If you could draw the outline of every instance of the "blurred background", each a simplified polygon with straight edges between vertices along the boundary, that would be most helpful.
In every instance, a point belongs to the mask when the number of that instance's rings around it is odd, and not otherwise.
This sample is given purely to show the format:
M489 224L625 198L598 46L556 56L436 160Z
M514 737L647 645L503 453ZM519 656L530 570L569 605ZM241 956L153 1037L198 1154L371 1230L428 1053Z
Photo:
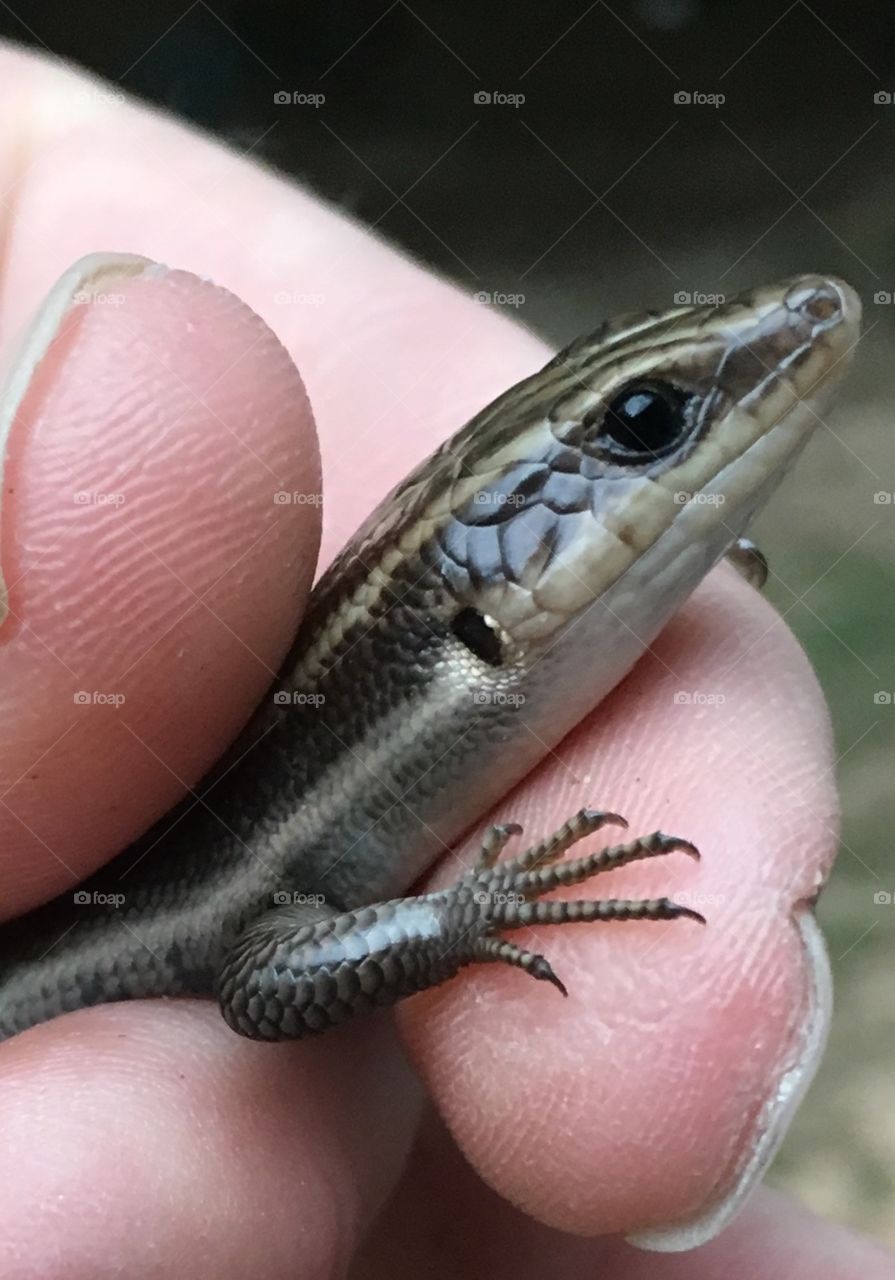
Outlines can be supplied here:
M0 7L0 35L67 59L226 138L233 147L285 171L558 347L613 312L671 305L677 294L729 294L757 282L802 271L839 272L859 289L865 304L866 330L847 390L808 454L754 532L772 562L769 594L808 650L832 707L844 808L841 856L819 910L834 964L837 1004L828 1056L769 1177L816 1210L895 1243L895 865L892 850L895 736L895 452L889 406L895 394L895 235L895 7L882 1L754 0L750 5L692 0L553 0L553 4L372 0L306 5L278 0L130 3L44 1Z

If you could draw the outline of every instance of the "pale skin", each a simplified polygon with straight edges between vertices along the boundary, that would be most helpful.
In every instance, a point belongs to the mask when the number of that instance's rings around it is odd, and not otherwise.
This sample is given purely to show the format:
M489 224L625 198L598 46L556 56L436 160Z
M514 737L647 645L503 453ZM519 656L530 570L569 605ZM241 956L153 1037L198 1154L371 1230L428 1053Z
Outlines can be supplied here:
M750 1147L758 1114L807 1016L811 970L790 913L828 873L837 835L827 712L805 658L770 608L726 568L716 572L624 685L488 821L518 820L537 838L584 804L620 810L638 832L657 826L694 839L704 853L699 869L680 855L618 873L594 894L711 894L705 930L689 922L543 930L538 940L571 993L568 1000L516 972L479 968L401 1008L396 1023L379 1016L309 1044L262 1046L234 1037L209 1001L146 1002L81 1011L0 1045L0 1255L4 1273L96 1277L111 1274L276 1277L336 1275L373 1225L359 1276L429 1274L670 1276L881 1277L892 1273L889 1254L765 1194L720 1239L687 1258L643 1255L619 1240L585 1241L563 1233L631 1232L693 1215L731 1183L731 1152ZM317 419L326 498L320 558L325 564L385 489L483 403L543 360L541 345L288 186L166 121L91 94L69 72L7 50L0 53L0 181L8 214L0 321L8 336L70 261L98 248L122 248L192 270L109 285L124 301L91 307L37 370L6 455L2 553L12 608L0 657L3 913L9 917L73 885L167 808L212 762L264 691L296 625L314 575L320 510L313 502L273 503L274 492L318 494ZM447 855L431 882L446 884L474 854L477 837ZM700 717L673 701L680 688L725 695ZM75 704L76 690L124 693L123 705ZM196 277L208 275L246 301L242 304ZM119 504L74 494L124 494Z

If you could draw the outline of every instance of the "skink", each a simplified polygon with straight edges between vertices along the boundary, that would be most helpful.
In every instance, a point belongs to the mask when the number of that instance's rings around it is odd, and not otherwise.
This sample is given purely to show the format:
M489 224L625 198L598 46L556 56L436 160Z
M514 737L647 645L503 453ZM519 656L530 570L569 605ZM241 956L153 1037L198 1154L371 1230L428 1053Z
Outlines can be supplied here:
M748 292L720 306L689 306L608 321L484 409L385 499L322 578L276 686L225 758L194 794L86 883L0 930L0 1035L8 1036L57 1015L102 1002L164 995L215 994L233 1030L260 1039L300 1038L444 980L472 961L506 962L563 988L546 959L503 935L519 925L695 915L669 900L541 901L545 893L639 858L696 850L686 841L658 832L570 860L561 856L578 840L622 819L612 813L584 809L555 834L512 859L500 855L519 830L510 824L487 833L477 865L448 891L402 897L433 861L540 759L620 680L714 563L727 552L757 563L737 540L812 432L821 402L847 365L858 336L861 304L849 286L831 277L805 276Z

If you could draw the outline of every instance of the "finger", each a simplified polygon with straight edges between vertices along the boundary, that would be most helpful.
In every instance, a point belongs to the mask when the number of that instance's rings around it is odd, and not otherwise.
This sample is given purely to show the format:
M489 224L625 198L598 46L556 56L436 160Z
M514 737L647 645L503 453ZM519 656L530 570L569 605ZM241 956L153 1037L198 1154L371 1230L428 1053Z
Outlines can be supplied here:
M258 703L292 638L313 571L316 547L315 503L276 503L277 493L319 493L319 461L307 399L293 363L264 324L231 295L188 274L117 257L77 267L50 298L7 381L2 413L13 428L5 445L2 564L10 601L0 662L0 708L8 731L0 747L0 869L7 917L73 885L165 812L205 771Z
M619 811L639 834L658 828L691 839L703 853L699 866L680 853L620 870L563 896L670 897L703 911L706 928L689 921L577 926L519 932L517 942L547 955L570 998L501 966L478 967L401 1009L401 1022L416 1062L464 1154L499 1193L551 1226L581 1234L666 1228L664 1239L705 1239L718 1230L763 1170L816 1063L829 1014L825 961L809 906L830 867L836 832L827 715L808 663L772 609L728 571L712 576L625 683L488 819L522 822L532 839L551 831L582 805ZM475 856L474 838L437 873L436 884L448 883ZM680 691L713 696L681 703Z
M438 1126L426 1126L417 1142L407 1172L366 1246L361 1263L352 1273L352 1280L405 1280L423 1273L435 1280L464 1275L487 1275L492 1280L539 1280L546 1275L560 1275L569 1280L588 1280L597 1275L607 1280L732 1280L759 1277L763 1280L887 1280L893 1273L893 1256L888 1250L836 1224L825 1222L779 1194L761 1189L739 1219L718 1239L694 1251L663 1255L639 1250L617 1237L598 1240L584 1239L546 1228L507 1204L477 1180Z
M397 1174L411 1139L418 1091L388 1025L381 1021L345 1038L298 1046L260 1046L232 1035L214 1006L193 1001L156 1001L94 1009L34 1029L2 1046L0 1116L5 1170L0 1208L0 1271L3 1275L90 1280L184 1276L242 1280L247 1276L289 1280L339 1275Z

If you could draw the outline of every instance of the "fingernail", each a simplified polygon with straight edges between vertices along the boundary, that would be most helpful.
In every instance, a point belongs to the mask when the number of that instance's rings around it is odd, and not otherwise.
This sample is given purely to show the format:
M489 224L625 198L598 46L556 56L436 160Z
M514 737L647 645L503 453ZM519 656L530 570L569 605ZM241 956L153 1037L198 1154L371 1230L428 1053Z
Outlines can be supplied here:
M4 491L2 483L9 436L35 372L61 329L65 317L76 307L92 303L115 283L141 276L164 274L167 268L143 256L115 253L96 253L81 258L63 274L49 292L4 362L0 386L0 499ZM2 566L2 546L0 546L0 627L8 615L8 590Z
M795 1113L816 1072L824 1051L832 1010L832 982L825 943L811 907L804 905L794 912L793 920L800 933L812 985L807 1012L796 1046L770 1091L755 1123L752 1140L715 1201L691 1219L634 1233L628 1237L630 1243L641 1249L658 1252L677 1252L693 1249L715 1238L739 1212L763 1177L787 1131Z

